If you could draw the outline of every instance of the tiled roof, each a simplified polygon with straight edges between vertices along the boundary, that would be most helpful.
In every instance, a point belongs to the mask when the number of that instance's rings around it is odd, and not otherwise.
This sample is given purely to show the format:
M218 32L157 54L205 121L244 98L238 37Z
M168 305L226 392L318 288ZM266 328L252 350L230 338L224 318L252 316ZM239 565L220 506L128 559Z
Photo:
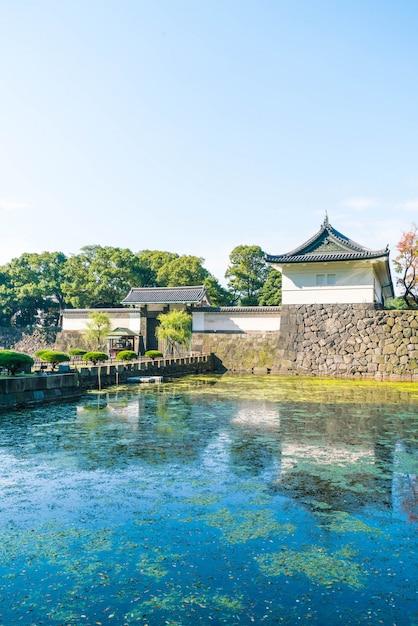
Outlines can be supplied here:
M303 244L292 251L281 255L266 255L266 261L269 263L304 263L354 260L375 259L383 257L388 258L389 254L388 246L384 249L373 251L355 242L339 232L330 225L326 218L319 231L311 238Z
M273 313L277 313L281 311L281 306L250 306L244 307L240 306L220 307L203 306L194 309L194 312L221 313L251 313L260 314Z
M181 304L205 304L210 302L204 286L198 286L166 287L142 288L132 288L124 300L122 300L122 304L172 304L176 303Z
M139 335L139 333L128 328L118 327L106 335L109 337L129 337Z
M69 316L74 316L82 314L85 316L91 313L98 313L96 312L111 314L109 315L124 314L128 312L126 308L118 307L119 308L100 308L78 309L63 309L62 314Z

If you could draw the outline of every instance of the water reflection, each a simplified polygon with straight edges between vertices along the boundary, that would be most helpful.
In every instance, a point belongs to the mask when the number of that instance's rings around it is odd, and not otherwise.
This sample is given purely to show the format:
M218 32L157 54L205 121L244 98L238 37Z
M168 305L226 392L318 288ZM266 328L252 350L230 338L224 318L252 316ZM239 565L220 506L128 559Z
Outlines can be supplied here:
M410 624L416 602L418 503L418 400L415 387L369 385L252 377L191 378L150 388L120 388L87 395L77 404L46 407L0 415L0 517L2 528L0 539L0 620L6 623L95 624L113 618L115 623L181 624L334 623L336 607L344 612L341 623Z

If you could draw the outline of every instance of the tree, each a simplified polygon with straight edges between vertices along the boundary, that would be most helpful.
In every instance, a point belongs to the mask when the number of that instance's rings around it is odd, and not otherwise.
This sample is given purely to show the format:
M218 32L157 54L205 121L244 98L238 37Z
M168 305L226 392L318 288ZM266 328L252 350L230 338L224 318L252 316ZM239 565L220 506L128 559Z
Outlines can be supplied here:
M259 306L279 306L282 302L282 276L279 271L271 267L268 272L266 281L260 291L258 302Z
M95 365L102 362L109 360L109 356L105 353L98 351L91 351L86 353L82 356L82 360L91 362Z
M192 335L191 316L184 311L173 310L168 313L159 315L157 319L158 319L160 323L156 329L156 333L158 340L165 341L167 348L166 352L169 354L174 354L174 351L180 352L179 346L188 347Z
M92 312L89 316L90 322L87 323L87 328L84 332L87 339L90 342L98 349L102 347L105 347L107 335L109 334L111 325L109 315L105 313L97 311L98 312Z
M16 311L16 299L12 283L9 274L3 267L0 273L0 325L9 326L15 311Z
M76 308L91 308L119 306L121 301L132 287L142 286L144 273L138 256L128 249L92 245L83 247L80 254L70 257L66 264L64 280L62 286L67 302Z
M203 258L190 255L183 255L168 262L161 266L157 273L157 282L159 286L166 287L178 286L199 285L203 284L205 279L209 276L209 272L202 266Z
M14 351L8 350L0 350L0 367L7 369L9 374L14 375L20 371L31 367L34 363L33 358L26 354Z
M157 350L149 350L145 352L145 357L149 358L153 361L158 358L162 358L163 357L163 353L161 351Z
M63 352L52 350L43 349L36 352L34 356L39 356L40 359L45 362L51 364L52 370L56 368L59 363L67 362L70 361L70 356Z
M142 286L149 287L153 287L157 286L157 276L158 272L162 266L178 258L179 254L162 251L144 250L137 254L139 260L142 273Z
M53 325L57 323L60 311L65 305L64 296L61 288L67 257L61 252L44 252L39 254L35 253L25 253L4 266L3 270L7 278L7 288L13 299L14 320L17 325L31 325L39 321Z
M402 287L403 291L402 296L408 308L416 308L418 305L418 226L413 224L408 232L404 232L397 246L399 253L394 261L394 265L397 273L402 275L397 279L397 283Z
M233 297L231 293L220 285L219 281L212 275L210 274L204 279L203 284L206 289L208 295L213 306L227 306L233 304Z
M257 305L260 291L266 280L269 269L264 259L265 254L259 246L251 245L239 245L233 249L229 257L231 264L227 269L224 277L229 278L228 285L234 295L234 301L242 306L252 306Z
M128 361L134 360L138 358L138 356L136 352L131 350L124 350L117 353L116 358L117 360Z

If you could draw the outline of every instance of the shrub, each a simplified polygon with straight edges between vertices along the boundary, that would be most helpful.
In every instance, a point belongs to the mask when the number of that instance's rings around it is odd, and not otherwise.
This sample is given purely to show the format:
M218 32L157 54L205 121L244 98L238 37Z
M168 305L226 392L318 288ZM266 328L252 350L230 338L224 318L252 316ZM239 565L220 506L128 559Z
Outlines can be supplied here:
M41 350L37 352L40 352L39 356L43 362L51 363L52 369L55 369L58 364L61 363L70 361L70 356L63 352L52 350Z
M130 361L138 358L138 356L136 352L129 350L124 350L117 353L116 358L116 359L126 361Z
M47 349L38 349L34 354L34 356L40 358L42 360L43 360L42 357L43 353L47 352L49 350Z
M90 351L92 352L86 352L82 357L83 360L92 362L95 366L98 362L103 362L107 360L109 358L107 354L102 352L94 351Z
M83 349L76 348L69 350L69 355L74 356L82 356L87 353L87 350Z
M9 350L0 350L0 367L3 367L7 369L9 374L14 375L23 369L30 367L34 364L33 358L26 354L13 351Z
M163 353L157 350L149 350L145 352L145 356L153 360L157 358L159 358L163 357Z

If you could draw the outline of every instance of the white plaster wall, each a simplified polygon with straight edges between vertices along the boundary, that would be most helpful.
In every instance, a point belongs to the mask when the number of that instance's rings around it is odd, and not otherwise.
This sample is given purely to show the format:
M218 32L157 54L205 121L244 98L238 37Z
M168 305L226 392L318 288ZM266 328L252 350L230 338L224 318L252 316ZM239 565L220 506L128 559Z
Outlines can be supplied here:
M242 312L243 313L234 313L224 312L220 313L198 312L193 312L193 325L192 323L193 332L227 332L278 331L280 328L280 311L275 314L267 313L266 314L260 313L254 314Z
M135 332L140 332L140 320L141 316L139 311L113 314L106 312L109 316L112 330L118 327L128 328ZM76 315L69 313L70 314L63 313L62 318L62 331L75 331L82 332L87 328L87 324L91 321L89 314L93 311L89 310L84 314L80 312Z
M347 262L345 263L315 263L310 266L306 265L282 267L282 296L283 304L300 304L363 303L375 303L375 288L376 276L370 263ZM317 278L319 274L324 275L326 283L328 275L335 275L335 285L327 285L317 286Z

